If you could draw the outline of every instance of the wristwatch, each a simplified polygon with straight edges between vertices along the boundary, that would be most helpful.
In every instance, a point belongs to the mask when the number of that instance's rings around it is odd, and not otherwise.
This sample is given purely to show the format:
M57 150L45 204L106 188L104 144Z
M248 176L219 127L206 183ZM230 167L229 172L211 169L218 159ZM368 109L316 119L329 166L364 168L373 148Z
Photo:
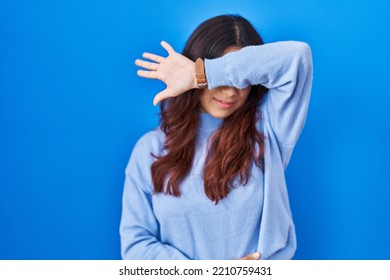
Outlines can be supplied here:
M202 58L198 58L195 63L196 73L196 79L197 85L199 89L204 89L208 87L207 79L205 73L204 62Z

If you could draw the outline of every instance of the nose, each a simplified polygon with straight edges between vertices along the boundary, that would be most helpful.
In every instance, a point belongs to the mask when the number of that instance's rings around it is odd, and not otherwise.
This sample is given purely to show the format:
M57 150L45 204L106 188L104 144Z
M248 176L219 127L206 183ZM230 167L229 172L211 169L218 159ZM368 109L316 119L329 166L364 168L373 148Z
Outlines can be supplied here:
M226 97L232 98L233 97L237 96L239 94L239 90L237 88L225 86L222 89L222 91Z

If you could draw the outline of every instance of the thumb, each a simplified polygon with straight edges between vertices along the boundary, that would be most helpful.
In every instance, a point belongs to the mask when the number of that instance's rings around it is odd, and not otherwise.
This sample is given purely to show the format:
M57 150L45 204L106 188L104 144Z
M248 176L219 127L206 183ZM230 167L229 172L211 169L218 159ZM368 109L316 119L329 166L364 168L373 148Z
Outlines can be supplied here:
M160 102L170 97L170 94L168 90L166 89L162 91L157 94L156 95L154 98L153 102L154 106L155 106Z

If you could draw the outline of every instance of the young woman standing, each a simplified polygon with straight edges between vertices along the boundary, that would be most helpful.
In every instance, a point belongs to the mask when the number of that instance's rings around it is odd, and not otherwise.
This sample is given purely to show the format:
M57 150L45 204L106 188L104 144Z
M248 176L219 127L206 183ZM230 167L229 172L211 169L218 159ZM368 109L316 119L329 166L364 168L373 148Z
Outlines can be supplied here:
M123 209L120 229L123 259L291 259L296 249L296 236L289 204L284 172L304 124L309 104L312 79L312 63L310 47L305 43L292 41L264 44L260 36L249 22L240 16L222 15L203 22L191 35L182 53L178 53L166 42L161 43L168 53L167 57L146 53L142 54L147 60L136 60L136 64L144 69L137 72L140 77L163 80L167 88L155 96L154 105L161 103L161 125L156 129L145 134L136 144L126 169L126 177L123 196Z

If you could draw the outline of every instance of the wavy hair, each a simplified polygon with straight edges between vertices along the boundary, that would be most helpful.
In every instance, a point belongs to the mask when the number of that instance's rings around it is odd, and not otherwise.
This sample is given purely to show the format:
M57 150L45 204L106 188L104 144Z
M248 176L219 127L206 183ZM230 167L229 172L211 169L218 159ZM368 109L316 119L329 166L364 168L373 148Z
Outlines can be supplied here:
M264 171L264 135L257 130L256 123L260 115L258 111L258 105L267 91L265 87L255 84L251 89L247 101L231 115L224 119L219 129L210 137L205 166L203 171L204 189L208 198L217 204L220 200L226 197L234 186L234 182L237 178L240 184L244 185L249 181L251 164L255 164ZM175 97L161 102L160 122L162 130L165 134L164 155L159 156L153 155L156 159L151 167L152 179L155 193L163 193L175 196L180 196L180 185L191 170L196 149L197 137L199 125L200 104L199 100L200 90L194 89ZM226 49L233 46L240 47L263 44L263 40L251 24L241 16L233 15L222 15L210 19L200 24L187 41L182 54L194 61L199 57L206 59L211 59L221 57Z

